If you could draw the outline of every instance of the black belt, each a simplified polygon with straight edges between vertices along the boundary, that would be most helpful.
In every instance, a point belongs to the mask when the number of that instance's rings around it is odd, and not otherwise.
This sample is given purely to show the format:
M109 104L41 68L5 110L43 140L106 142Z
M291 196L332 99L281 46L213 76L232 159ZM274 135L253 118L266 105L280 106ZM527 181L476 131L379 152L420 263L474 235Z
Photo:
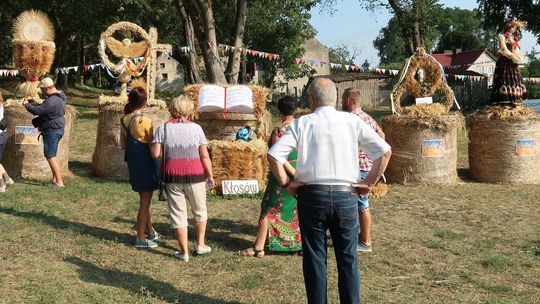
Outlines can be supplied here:
M314 191L333 192L357 192L357 189L351 186L343 185L325 185L312 184L308 185L300 186L299 190L304 191Z

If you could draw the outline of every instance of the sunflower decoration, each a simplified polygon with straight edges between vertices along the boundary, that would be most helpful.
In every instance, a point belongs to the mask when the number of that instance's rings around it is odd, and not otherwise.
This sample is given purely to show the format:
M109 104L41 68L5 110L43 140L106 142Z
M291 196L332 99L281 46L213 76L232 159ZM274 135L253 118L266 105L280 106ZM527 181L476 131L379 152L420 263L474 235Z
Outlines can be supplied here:
M55 53L54 32L53 26L47 15L40 11L34 10L30 10L22 13L14 20L13 27L13 39L12 43L13 53L13 62L21 74L27 81L20 85L19 90L24 96L39 100L39 92L38 83L41 76L48 72L53 62Z

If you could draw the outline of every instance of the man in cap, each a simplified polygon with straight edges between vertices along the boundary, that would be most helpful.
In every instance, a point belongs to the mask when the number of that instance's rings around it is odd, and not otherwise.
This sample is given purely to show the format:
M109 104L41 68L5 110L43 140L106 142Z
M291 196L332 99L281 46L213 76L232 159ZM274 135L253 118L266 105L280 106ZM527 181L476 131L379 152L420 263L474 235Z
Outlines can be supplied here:
M66 96L63 92L56 89L53 81L49 76L40 81L39 85L41 92L46 98L42 104L37 104L34 100L22 101L28 112L39 117L32 119L32 124L40 131L43 139L44 153L52 172L53 178L51 182L53 187L64 187L61 173L61 169L56 158L59 142L63 136L66 122L65 118Z

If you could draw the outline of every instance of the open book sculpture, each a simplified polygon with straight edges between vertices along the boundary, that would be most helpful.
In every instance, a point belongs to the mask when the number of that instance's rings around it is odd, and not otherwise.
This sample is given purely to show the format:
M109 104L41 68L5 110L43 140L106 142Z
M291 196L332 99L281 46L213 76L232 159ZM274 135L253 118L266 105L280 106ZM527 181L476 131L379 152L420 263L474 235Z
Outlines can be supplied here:
M241 85L226 87L215 85L204 85L199 92L198 107L198 112L209 112L238 113L249 114L253 113L253 93L249 87Z

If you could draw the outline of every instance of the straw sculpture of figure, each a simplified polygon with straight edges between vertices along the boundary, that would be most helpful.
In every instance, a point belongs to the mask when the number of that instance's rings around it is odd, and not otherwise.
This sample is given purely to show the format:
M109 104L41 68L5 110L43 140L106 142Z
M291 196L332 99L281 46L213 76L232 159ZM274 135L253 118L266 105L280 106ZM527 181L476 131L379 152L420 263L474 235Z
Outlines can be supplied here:
M505 23L505 33L498 35L498 43L500 56L497 61L494 75L490 103L493 105L507 105L513 107L521 107L524 99L526 98L527 89L523 83L519 66L525 64L525 57L520 51L519 42L522 37L521 30L526 27L525 23L519 20L510 20Z

